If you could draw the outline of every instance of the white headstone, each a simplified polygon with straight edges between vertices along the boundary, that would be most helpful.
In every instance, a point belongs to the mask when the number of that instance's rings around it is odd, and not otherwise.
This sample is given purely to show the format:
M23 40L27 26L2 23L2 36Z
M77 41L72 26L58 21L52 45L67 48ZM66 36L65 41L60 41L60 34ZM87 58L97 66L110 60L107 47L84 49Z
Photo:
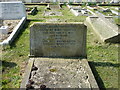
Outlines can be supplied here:
M8 19L6 20L15 19L21 19L22 17L26 17L26 12L24 4L20 1L16 1L18 2L0 2L0 19L4 20Z

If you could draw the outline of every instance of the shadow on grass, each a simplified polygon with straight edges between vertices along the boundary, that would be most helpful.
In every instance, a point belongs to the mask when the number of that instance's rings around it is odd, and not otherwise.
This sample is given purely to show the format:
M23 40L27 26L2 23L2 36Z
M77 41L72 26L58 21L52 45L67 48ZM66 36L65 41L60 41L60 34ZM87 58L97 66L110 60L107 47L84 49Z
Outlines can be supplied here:
M2 61L2 65L3 67L7 67L11 68L16 66L17 64L13 62ZM0 62L1 62L1 61L0 60Z
M13 62L1 61L0 59L0 64L1 62L0 67L2 66L2 72L3 72L7 69L13 68L13 67L17 66L17 64Z
M100 89L102 90L106 90L105 86L102 80L97 71L95 67L96 66L109 67L119 67L119 64L115 64L108 62L93 62L89 61L89 64L91 68L97 82Z
M43 22L45 20L41 19L28 19L28 21L40 22Z
M16 47L17 40L18 42L19 40L19 39L25 30L27 28L28 28L30 22L31 21L27 20L23 27L18 35L18 37L14 40L10 46L12 49L12 47Z

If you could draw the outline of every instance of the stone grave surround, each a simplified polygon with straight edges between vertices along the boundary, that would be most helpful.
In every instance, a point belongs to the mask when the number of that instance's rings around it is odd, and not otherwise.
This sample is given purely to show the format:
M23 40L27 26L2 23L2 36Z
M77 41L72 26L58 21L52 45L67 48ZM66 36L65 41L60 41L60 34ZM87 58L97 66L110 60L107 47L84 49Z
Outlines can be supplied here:
M20 1L16 1L14 2L0 2L0 19L3 20L9 20L22 19L22 17L26 17L26 12L24 4Z
M52 4L48 4L48 6L46 6L53 10L60 9L61 9L60 5L59 4L57 5Z
M34 88L40 88L43 86L49 89L50 88L70 88L73 90L73 88L98 88L98 86L95 80L91 70L87 62L86 57L86 35L87 29L84 23L78 22L71 23L63 22L58 23L58 22L54 23L50 22L48 23L36 22L38 23L34 23L30 28L30 56L33 56L31 57L30 57L24 76L24 77L21 84L21 88L31 89Z
M30 31L30 56L37 57L86 57L86 33L87 29L85 25L84 24L80 22L68 23L62 23L64 22L58 23L44 23L38 22L40 23L35 23L31 26Z

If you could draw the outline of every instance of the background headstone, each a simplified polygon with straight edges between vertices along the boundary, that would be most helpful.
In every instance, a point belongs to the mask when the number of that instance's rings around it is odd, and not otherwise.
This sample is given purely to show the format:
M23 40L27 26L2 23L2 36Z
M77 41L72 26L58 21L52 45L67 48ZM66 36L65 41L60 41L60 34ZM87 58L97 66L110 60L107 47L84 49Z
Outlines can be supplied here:
M92 29L95 33L96 34L98 34L95 36L99 36L97 37L101 40L99 41L105 42L109 42L116 43L120 42L119 37L120 39L120 34L118 26L115 24L110 20L109 21L109 16L107 20L107 17L105 17L98 15L100 17L93 17L95 16L87 17L85 22L88 28Z
M7 20L12 19L22 19L22 17L26 17L26 12L25 7L23 3L19 1L15 2L0 2L0 19L3 20L9 19Z
M55 57L86 57L86 31L87 31L86 27L83 23L79 23L79 22L77 23L35 23L31 26L30 31L30 55L32 56Z

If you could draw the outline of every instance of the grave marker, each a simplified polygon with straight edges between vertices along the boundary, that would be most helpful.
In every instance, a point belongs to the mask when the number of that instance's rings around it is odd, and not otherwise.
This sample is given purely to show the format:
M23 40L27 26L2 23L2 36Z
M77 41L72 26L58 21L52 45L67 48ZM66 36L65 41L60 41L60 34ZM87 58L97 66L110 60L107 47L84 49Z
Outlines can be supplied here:
M9 19L7 20L14 19L22 19L22 17L26 17L26 13L24 4L22 2L18 1L19 2L0 2L0 19L2 20L4 20Z
M44 23L40 22L38 23L34 23L30 28L30 55L33 56L33 57L29 59L28 65L25 72L24 77L21 84L21 88L25 88L28 89L29 81L31 80L36 83L31 84L30 86L34 88L38 88L44 85L48 88L90 88L90 89L94 88L98 88L98 86L95 80L91 70L85 58L86 58L86 33L87 29L84 23L79 22L69 23L64 22L58 23L59 22L54 23L50 22L48 23Z
M87 17L85 22L88 28L92 29L95 33L96 35L97 33L97 35L100 40L100 41L105 42L109 42L116 43L120 42L119 37L120 39L120 34L118 26L115 24L110 20L109 21L110 17L106 18L108 17L105 17L98 15L98 17L90 16L92 17Z
M82 23L35 23L31 26L30 31L30 55L32 56L55 57L86 57L86 30L87 32L86 26Z

